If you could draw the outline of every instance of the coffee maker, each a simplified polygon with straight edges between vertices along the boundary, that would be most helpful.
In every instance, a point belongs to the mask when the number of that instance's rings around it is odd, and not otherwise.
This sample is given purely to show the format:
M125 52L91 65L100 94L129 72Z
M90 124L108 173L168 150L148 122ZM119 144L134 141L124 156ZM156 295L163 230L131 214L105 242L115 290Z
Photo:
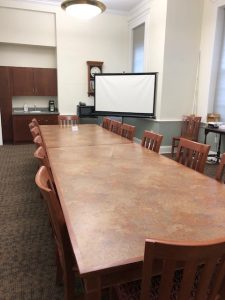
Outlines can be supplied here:
M54 112L55 110L55 101L53 100L49 100L49 112Z

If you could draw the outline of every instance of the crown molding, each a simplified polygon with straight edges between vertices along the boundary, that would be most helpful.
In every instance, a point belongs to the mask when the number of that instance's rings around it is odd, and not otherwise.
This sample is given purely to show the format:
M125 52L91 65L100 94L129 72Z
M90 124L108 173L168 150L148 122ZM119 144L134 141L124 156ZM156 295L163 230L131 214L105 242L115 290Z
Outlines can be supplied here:
M154 0L142 0L141 2L132 9L129 12L129 23L132 23L134 20L139 18L139 17L143 18L143 17L148 15L150 10L151 2Z
M37 4L42 5L55 6L59 7L62 5L60 4L62 3L58 2L59 3L46 0L44 1L36 0L23 0L20 2L24 2L30 4ZM10 0L12 1L16 2L15 3L19 1L17 0Z

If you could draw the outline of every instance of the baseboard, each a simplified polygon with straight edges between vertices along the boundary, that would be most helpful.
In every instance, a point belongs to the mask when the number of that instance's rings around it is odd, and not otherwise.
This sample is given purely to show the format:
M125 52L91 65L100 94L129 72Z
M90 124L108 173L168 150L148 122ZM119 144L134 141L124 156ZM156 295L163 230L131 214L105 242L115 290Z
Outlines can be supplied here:
M171 152L171 146L161 146L160 149L160 154L172 153Z

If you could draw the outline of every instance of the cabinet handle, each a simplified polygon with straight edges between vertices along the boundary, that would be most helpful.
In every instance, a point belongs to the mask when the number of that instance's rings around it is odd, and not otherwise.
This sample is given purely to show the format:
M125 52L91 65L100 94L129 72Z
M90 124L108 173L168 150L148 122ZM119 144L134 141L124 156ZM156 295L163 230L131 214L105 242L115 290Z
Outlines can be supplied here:
M33 94L35 94L35 89L33 87Z

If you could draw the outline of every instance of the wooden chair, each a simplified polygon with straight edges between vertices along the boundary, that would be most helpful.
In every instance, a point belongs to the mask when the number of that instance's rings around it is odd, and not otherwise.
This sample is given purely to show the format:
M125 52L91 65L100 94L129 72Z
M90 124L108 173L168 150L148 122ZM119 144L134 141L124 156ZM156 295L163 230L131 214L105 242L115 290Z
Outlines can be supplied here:
M51 175L51 179L53 182L53 176L51 170L50 165L47 154L43 146L39 146L34 153L34 157L38 159L40 163L40 166L45 166L48 170L50 177Z
M34 128L35 127L35 123L34 122L30 122L28 125L30 130Z
M64 217L61 207L50 176L46 167L42 166L39 170L35 177L35 181L41 192L47 204L49 214L53 231L55 242L56 243L57 257L59 259L60 265L57 266L57 280L62 275L64 286L64 299L69 300L76 299L74 294L75 290L75 273L73 267L75 264L75 259L72 250ZM58 273L62 271L62 274L58 274Z
M151 131L147 131L145 130L142 138L142 142L141 145L146 148L150 150L155 151L157 153L159 153L160 147L163 137L162 135L155 133Z
M102 127L108 130L110 129L110 127L111 119L110 119L106 117L104 117L103 120Z
M58 121L59 125L64 126L72 126L78 124L79 124L79 117L76 115L59 115L58 117Z
M111 120L109 129L112 133L113 132L117 134L120 134L120 131L122 123L116 120Z
M36 136L33 140L33 141L36 146L36 148L39 148L41 146L45 148L43 142L43 141L40 135Z
M180 138L180 141L176 155L176 161L201 173L203 173L208 154L210 147L210 145L198 143L184 138Z
M142 282L138 281L134 283L125 284L117 287L117 292L119 300L124 299L137 299L143 300L152 299L167 300L171 299L190 300L215 300L224 298L219 298L220 288L222 288L222 282L225 275L225 239L209 241L206 243L178 243L156 240L147 239L145 243L145 250L142 277ZM155 266L161 265L161 271L159 275L155 276Z
M122 136L130 140L133 140L135 132L136 127L128 124L126 124L125 123L121 125L120 132L121 136Z
M174 154L174 149L178 146L180 138L181 137L192 140L193 141L198 141L198 137L201 120L201 117L191 115L189 116L184 116L182 122L181 132L180 136L172 138L172 147L171 151L172 157Z
M33 118L32 121L35 125L35 126L39 128L39 123L36 118Z
M222 182L222 179L225 166L225 153L223 153L221 157L220 163L218 167L217 166L216 175L215 177L216 179L217 180L221 182Z
M32 135L33 139L37 136L41 134L40 133L39 128L35 126L36 127L33 127L30 131Z

